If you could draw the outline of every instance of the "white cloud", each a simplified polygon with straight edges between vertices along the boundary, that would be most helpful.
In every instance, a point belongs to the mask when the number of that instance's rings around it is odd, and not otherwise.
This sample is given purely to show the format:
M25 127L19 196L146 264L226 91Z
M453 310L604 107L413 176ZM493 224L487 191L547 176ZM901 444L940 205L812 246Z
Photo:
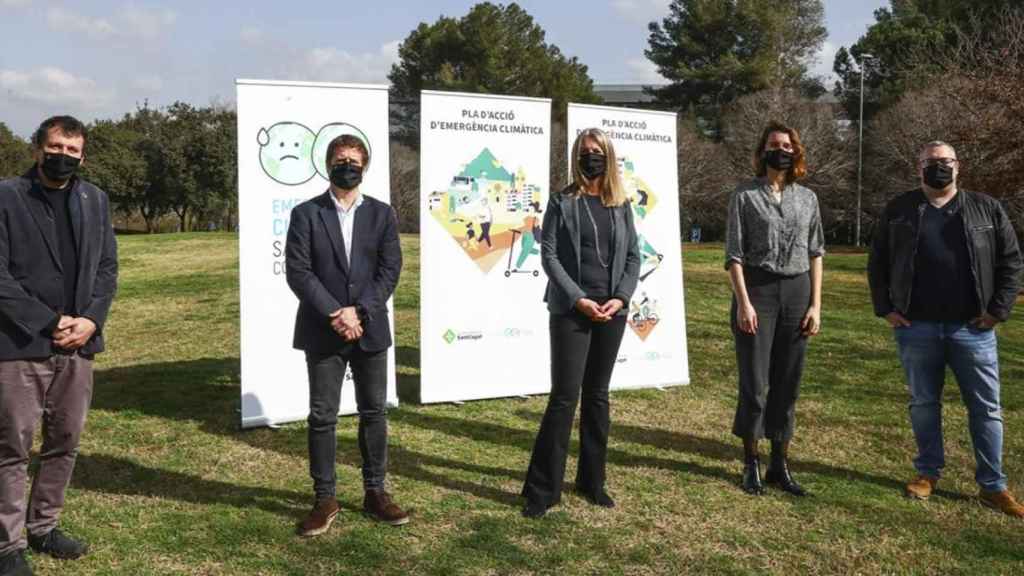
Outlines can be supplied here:
M817 54L815 55L814 60L810 67L810 71L812 75L824 77L826 86L828 88L835 79L832 69L836 52L838 51L839 46L826 40Z
M0 69L0 92L15 100L51 106L59 105L72 106L88 109L97 109L109 103L113 97L113 90L100 88L94 80L83 77L77 77L70 73L55 67L45 67L40 69L26 72L15 70Z
M668 14L670 0L612 0L611 3L613 8L624 17L634 22L646 25L649 22L661 19Z
M299 79L313 81L384 82L392 66L398 59L399 40L383 44L377 52L352 53L332 47L319 47L308 50L301 55L297 72L302 75ZM296 69L290 71L289 76L295 77Z
M163 8L148 8L130 4L123 7L113 17L90 17L62 7L51 7L47 12L47 22L50 28L57 31L66 31L81 32L95 39L103 40L115 39L149 40L159 37L166 29L175 23L177 16L173 11Z
M653 62L646 58L634 58L626 60L626 66L629 72L629 77L626 83L653 84L663 84L668 81L658 73L657 68Z
M0 0L0 7L9 8L16 8L29 5L32 0Z

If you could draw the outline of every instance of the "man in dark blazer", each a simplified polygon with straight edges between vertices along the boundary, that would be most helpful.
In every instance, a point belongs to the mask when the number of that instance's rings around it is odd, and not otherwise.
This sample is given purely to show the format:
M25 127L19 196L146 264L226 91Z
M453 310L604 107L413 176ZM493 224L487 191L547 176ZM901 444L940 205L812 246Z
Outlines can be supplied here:
M36 552L67 559L85 555L88 546L63 534L57 527L92 394L94 355L104 350L103 328L117 287L117 248L109 215L107 196L103 191L75 175L83 160L87 137L86 128L71 116L55 116L43 122L33 136L34 166L22 176L0 182L0 575L32 574L23 556L26 544ZM25 501L27 470L35 427L41 420L43 441L30 497Z
M286 246L287 282L300 301L294 333L294 347L306 352L310 395L308 433L310 468L316 500L310 515L299 525L298 533L304 537L326 533L340 508L335 497L336 424L342 383L347 365L351 367L359 418L358 440L363 463L364 513L391 526L408 523L408 515L392 501L385 488L387 457L387 349L393 344L386 305L398 282L402 261L396 214L390 206L360 192L359 185L371 159L366 145L356 136L341 135L328 144L326 159L331 185L325 193L299 205L292 210Z

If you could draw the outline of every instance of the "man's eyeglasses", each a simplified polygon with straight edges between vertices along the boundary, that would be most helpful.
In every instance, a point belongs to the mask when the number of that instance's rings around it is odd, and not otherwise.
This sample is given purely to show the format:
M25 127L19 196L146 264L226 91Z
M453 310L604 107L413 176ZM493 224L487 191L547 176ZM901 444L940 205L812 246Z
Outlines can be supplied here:
M953 167L958 164L958 160L955 158L929 158L921 161L921 165L924 167L927 167L941 164L946 167Z

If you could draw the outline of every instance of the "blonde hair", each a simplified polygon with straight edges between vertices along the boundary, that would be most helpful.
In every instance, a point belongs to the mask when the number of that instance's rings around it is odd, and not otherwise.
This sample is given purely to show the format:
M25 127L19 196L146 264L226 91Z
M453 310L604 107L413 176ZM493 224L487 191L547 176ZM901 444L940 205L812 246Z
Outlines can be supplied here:
M585 139L592 139L598 146L606 158L606 167L600 192L602 204L607 207L620 206L626 201L626 192L619 171L618 162L611 139L602 130L595 128L584 129L579 133L572 147L571 164L574 188L577 195L583 193L585 180L579 161L580 152Z

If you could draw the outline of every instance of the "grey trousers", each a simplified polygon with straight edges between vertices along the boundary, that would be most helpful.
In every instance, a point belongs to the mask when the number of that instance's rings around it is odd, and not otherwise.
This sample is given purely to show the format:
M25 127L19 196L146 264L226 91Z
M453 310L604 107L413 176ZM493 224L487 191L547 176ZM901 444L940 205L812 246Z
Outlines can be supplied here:
M737 304L734 297L731 312L731 322L734 335L739 377L737 408L732 433L742 438L760 439L766 437L773 440L788 441L793 435L795 420L795 408L804 362L807 340L801 333L800 324L810 303L810 281L809 274L786 277L755 269L744 267L744 274L748 295L758 316L758 330L753 336L739 331L737 320Z
M0 556L25 548L27 544L23 528L33 535L44 535L56 526L64 504L65 492L72 475L80 439L91 400L93 384L93 360L74 355L55 355L45 359L0 361ZM34 430L41 419L43 444L39 456L40 463L27 504L25 496L28 466Z
M310 412L308 418L308 444L311 475L317 500L335 496L337 480L336 469L336 431L342 383L347 366L351 366L356 403L359 416L358 443L362 459L362 471L364 490L384 489L388 455L387 448L387 350L367 352L352 346L346 351L326 355L306 354L310 394Z

